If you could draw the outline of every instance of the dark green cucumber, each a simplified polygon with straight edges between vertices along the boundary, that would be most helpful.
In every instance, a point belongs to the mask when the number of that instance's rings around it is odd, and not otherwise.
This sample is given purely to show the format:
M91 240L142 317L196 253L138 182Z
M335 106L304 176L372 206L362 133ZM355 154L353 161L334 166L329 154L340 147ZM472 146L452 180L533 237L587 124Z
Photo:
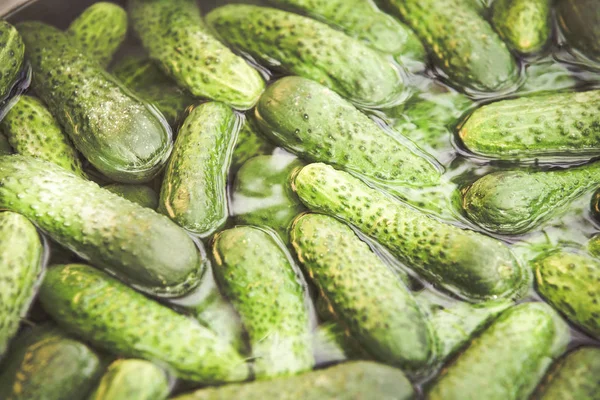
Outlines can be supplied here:
M4 132L15 152L22 155L36 157L53 163L80 176L85 177L78 154L54 117L39 99L23 95L0 122L0 131Z
M329 216L317 214L304 214L295 220L291 233L291 241L296 251L298 258L342 325L348 328L353 336L376 360L415 372L425 368L435 360L435 338L432 328L420 310L413 296L402 282L379 258L368 246L357 237L350 227Z
M113 273L143 291L166 296L178 296L188 291L197 284L204 268L204 263L195 244L187 234L166 217L122 198L51 163L17 155L0 157L0 207L22 213L53 239L76 253L81 257Z
M224 225L228 216L227 193L227 177L239 126L239 120L231 108L223 103L209 102L196 107L186 119L178 134L172 155L166 169L161 190L158 211L168 216L179 225L188 230L203 237L211 234Z
M52 27L39 22L24 22L17 26L27 47L26 52L32 65L33 73L32 87L63 127L77 149L101 172L115 181L130 183L147 181L157 174L166 161L172 149L171 131L163 117L152 107L140 100L73 44L67 35Z
M582 53L587 57L597 62L600 61L600 3L595 0L559 0L556 7L557 19L569 44L576 53Z
M19 32L10 24L4 20L0 20L0 102L6 98L10 93L17 80L22 68L24 64L25 50L25 46Z
M80 46L84 53L95 59L105 68L109 65L114 55L125 39L127 33L128 23L128 19L126 11L121 7L113 3L105 2L97 2L84 10L70 25L66 32Z
M442 370L434 385L428 393L428 400L473 400L477 399L496 400L514 400L527 399L554 359L564 351L569 340L569 329L551 307L543 303L524 303L507 310L487 329L469 345L465 351L453 362Z
M0 357L4 354L9 342L17 332L21 320L26 314L35 295L37 282L42 273L42 265L43 245L36 229L26 218L18 214L6 211L0 213Z
M273 380L253 382L241 385L228 385L224 387L203 389L176 397L172 400L228 400L233 399L256 400L296 400L300 399L341 400L375 399L382 400L409 400L414 398L415 392L409 381L400 370L379 364L365 361L346 363L323 370L308 372L298 376L281 378Z
M358 40L350 37L322 23L303 16L270 8L239 4L233 4L217 8L209 13L206 18L207 22L228 45L250 55L267 66L311 79L324 85L357 104L370 107L380 107L396 103L401 100L404 85L401 76L394 66L380 53Z
M535 260L533 264L536 278L537 290L550 304L567 317L571 321L595 337L600 339L600 261L585 255L563 251L558 251L549 255L545 255Z
M314 361L312 352L308 310L305 303L303 286L283 245L273 236L258 228L247 226L242 226L221 232L215 236L213 247L213 255L216 261L214 272L220 287L239 314L248 334L254 360L254 371L257 378L264 378L285 375L290 375L309 370L313 367Z
M557 158L565 158L571 160L587 160L592 156L600 155L600 117L597 112L600 105L600 89L584 92L567 92L540 94L533 97L524 97L496 102L477 109L459 129L458 134L469 151L484 157L514 160L534 158L541 161L551 161Z
M311 210L333 215L351 224L389 249L398 259L427 280L461 296L475 300L519 295L528 280L526 272L506 245L497 240L478 233L441 222L387 196L348 174L323 164L310 164L302 169L295 179L295 190L304 204Z
M495 0L492 6L492 23L495 29L508 45L519 53L527 54L536 53L542 50L548 42L552 31L552 0Z
M155 210L158 206L158 195L153 189L147 186L143 185L113 184L109 184L103 188L120 196L121 197L145 207Z
M259 130L255 127L255 122L247 116L239 132L236 144L234 149L230 171L236 171L248 160L253 157L261 155L268 155L272 153L275 147L265 138L260 134Z
M7 155L13 154L13 150L8 140L0 130L0 156Z
M124 357L146 359L166 365L180 378L208 384L246 380L249 368L239 354L227 343L198 323L147 297L104 273L89 266L80 264L52 266L48 271L39 291L40 300L44 308L60 326L97 347Z

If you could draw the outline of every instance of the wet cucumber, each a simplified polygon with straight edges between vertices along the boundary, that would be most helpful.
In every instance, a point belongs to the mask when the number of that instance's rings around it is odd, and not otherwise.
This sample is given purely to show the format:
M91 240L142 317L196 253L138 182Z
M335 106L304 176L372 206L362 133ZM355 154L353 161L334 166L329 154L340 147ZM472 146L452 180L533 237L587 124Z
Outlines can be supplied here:
M569 328L550 307L543 303L524 303L507 310L487 329L479 337L475 338L463 353L453 362L443 369L428 394L429 400L473 400L477 399L496 400L513 400L528 399L554 358L558 357L564 351L569 340Z
M196 322L148 298L106 274L87 265L72 264L52 267L48 271L39 291L40 300L44 308L60 326L97 347L124 357L147 359L166 365L180 378L208 384L246 380L248 376L248 367L242 358L230 345Z
M400 100L403 92L403 81L398 71L383 55L360 41L350 37L322 23L300 15L265 7L240 4L231 4L213 10L205 17L208 23L228 45L250 55L267 66L316 81L340 94L356 104L368 107L381 107L396 103Z
M51 163L17 155L0 157L0 207L22 213L54 240L88 260L125 280L140 290L165 296L178 296L188 291L197 284L204 267L196 246L187 234L167 218L122 198Z
M0 132L0 156L7 155L13 154L13 150L5 135Z
M295 220L291 232L291 241L300 261L342 325L349 329L353 337L378 361L397 366L405 370L414 372L426 368L435 358L435 339L432 328L420 310L413 296L402 282L379 258L368 246L357 237L350 227L329 216L317 214L304 214Z
M508 45L519 53L526 54L535 53L541 51L549 41L552 29L551 21L552 11L552 0L495 0L492 6L492 23L495 29Z
M242 226L221 232L215 236L213 247L213 255L216 262L213 270L221 289L239 314L248 334L254 360L254 373L257 378L291 375L312 369L314 362L312 352L308 310L305 304L303 286L292 265L290 257L275 237L258 228L247 226Z
M74 45L66 34L48 25L38 22L24 22L17 26L27 47L26 52L32 65L33 73L32 86L60 123L78 150L101 172L113 180L125 183L131 183L147 181L157 174L166 161L172 149L171 131L163 117L156 110L140 100Z
M103 187L105 189L120 196L121 197L147 208L155 210L158 206L158 195L153 189L147 186L141 185L113 184L111 184Z
M527 281L526 272L506 245L499 241L476 232L443 223L385 195L348 174L323 164L310 164L302 169L295 179L295 190L304 204L311 210L332 215L354 226L386 247L401 261L431 283L439 285L449 291L473 300L482 300L490 298L517 296Z
M180 226L202 237L208 236L224 225L228 216L227 193L227 177L239 126L239 120L231 108L223 103L209 102L196 107L186 119L178 134L172 155L166 169L161 190L158 211L168 216Z
M597 62L600 61L600 3L595 0L559 0L556 7L557 19L571 47L578 53L582 53L587 57Z
M247 116L243 124L240 129L234 151L230 170L235 172L248 160L253 157L261 155L267 155L272 153L275 147L265 138L261 135L253 120Z
M526 78L523 84L518 91L521 94L529 94L545 92L555 92L560 90L575 89L580 83L575 74L564 64L557 63L552 57L547 57L527 65L525 69L525 74Z
M0 20L0 104L10 93L18 78L24 63L25 46L21 37L15 28L10 24L4 20Z

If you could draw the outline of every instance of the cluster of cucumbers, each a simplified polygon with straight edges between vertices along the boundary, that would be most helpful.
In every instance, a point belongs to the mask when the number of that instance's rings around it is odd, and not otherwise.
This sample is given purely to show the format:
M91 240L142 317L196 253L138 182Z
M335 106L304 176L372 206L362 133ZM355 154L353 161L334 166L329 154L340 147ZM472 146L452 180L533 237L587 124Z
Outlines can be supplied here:
M263 4L226 4L202 15L197 0L128 0L125 8L112 2L95 2L63 30L40 21L0 21L0 400L382 399L483 400L600 400L600 234L600 122L600 2L596 0L328 0L269 0Z

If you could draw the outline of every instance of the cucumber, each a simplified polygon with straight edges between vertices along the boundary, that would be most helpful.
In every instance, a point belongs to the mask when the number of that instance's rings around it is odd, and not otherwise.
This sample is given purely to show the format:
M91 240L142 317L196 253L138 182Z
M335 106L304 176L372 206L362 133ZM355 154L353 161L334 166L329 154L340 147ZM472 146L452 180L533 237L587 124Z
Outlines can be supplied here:
M272 153L275 147L266 139L260 133L252 119L247 117L240 129L232 157L232 161L230 170L235 172L248 160L253 157L261 155L268 155Z
M227 177L239 126L239 119L230 107L222 103L209 102L196 107L186 119L178 134L172 155L166 169L161 190L158 211L168 216L182 227L202 237L208 236L223 226L228 217L227 192Z
M169 393L169 381L164 371L154 364L148 361L136 359L119 359L110 364L101 379L97 387L89 398L89 400L162 400L166 399Z
M310 164L302 169L295 179L295 189L301 200L310 210L332 215L354 226L386 247L402 262L425 279L451 292L471 300L517 296L527 281L526 271L504 243L476 232L463 229L441 222L387 196L348 174L323 164Z
M499 101L479 108L460 127L458 134L466 148L473 153L480 156L507 160L534 159L545 162L563 158L576 161L587 160L591 157L600 155L600 116L596 113L600 103L600 89L584 92L564 92L540 94L536 96Z
M414 398L415 392L409 381L400 370L376 363L363 361L346 363L323 370L308 372L299 376L279 378L274 380L260 381L239 385L230 385L219 388L208 388L176 397L172 400L222 400L233 399L256 400L295 400L300 399L343 400L370 399L393 400L408 400Z
M161 69L181 86L189 91L192 95L226 103L236 108L247 109L253 107L264 88L264 83L259 73L241 58L233 53L210 34L202 19L195 0L131 0L128 5L133 27L152 59L156 61Z
M322 23L303 16L270 8L239 4L230 4L211 11L206 18L207 22L219 35L222 40L233 48L248 54L266 66L311 79L335 91L356 104L367 107L383 107L401 101L404 87L402 78L395 66L387 60L385 56L358 40L350 37Z
M591 214L594 219L596 222L600 222L600 189L597 189L594 193L591 200L590 204ZM598 242L599 246L600 244L600 239ZM600 236L597 237L600 238Z
M26 218L18 214L10 212L0 212L0 325L0 357L4 354L9 342L17 332L21 319L25 317L35 295L37 282L42 273L42 265L43 245L36 229Z
M326 322L319 325L313 333L313 351L316 365L326 365L326 364L342 362L353 358L352 355L348 354L344 345L345 343L346 334L343 327L342 327L336 322Z
M155 210L158 206L158 195L153 189L147 186L141 185L113 184L109 184L103 188L120 196L121 197L145 207Z
M600 3L594 0L559 0L556 6L557 19L561 28L562 32L566 37L569 44L577 55L582 54L586 57L600 63Z
M478 399L495 400L528 399L554 358L558 357L565 349L569 340L569 328L547 304L534 302L521 304L505 311L495 322L470 344L464 352L453 362L443 369L428 394L430 400L465 400Z
M7 155L13 154L13 150L8 140L0 130L0 156Z
M419 309L413 296L402 282L371 250L368 245L360 240L351 228L331 217L317 214L304 214L296 219L291 230L291 241L298 257L322 296L327 302L342 325L348 329L353 337L378 361L399 367L406 371L418 371L430 365L435 358L435 341L432 328Z
M494 172L479 179L469 187L463 195L462 204L467 216L479 226L491 232L509 235L521 234L527 232L560 213L572 202L600 184L600 163L597 162L578 167L540 171L514 170Z
M167 160L172 148L171 131L163 117L153 108L141 101L96 63L75 46L67 35L52 27L39 22L24 22L17 26L27 47L26 53L32 65L33 73L32 87L62 126L76 147L88 160L95 167L106 176L118 182L129 183L148 181L154 177Z
M25 46L19 32L10 24L4 20L0 20L0 103L9 96L20 74L24 64L25 50Z
M589 253L593 256L597 258L600 258L600 235L595 235L588 241L587 245L587 249Z
M97 2L84 10L69 26L66 32L80 46L82 51L99 62L105 68L109 65L114 55L126 37L128 26L128 17L126 11L121 7L113 3L105 2Z
M564 251L557 251L548 255L544 255L534 261L533 266L536 278L537 290L549 303L575 324L593 336L600 339L600 293L597 288L600 281L600 261L582 254L572 253Z
M590 347L583 347L571 352L556 362L551 371L540 385L532 398L538 400L598 400L600 393L600 381L597 376L600 376L600 348Z
M549 41L552 29L552 0L495 0L492 6L492 23L495 29L503 40L513 49L522 54L527 54L538 53L546 46Z
M0 157L0 207L21 213L57 242L73 251L86 260L91 260L95 265L115 274L140 290L163 296L176 296L184 294L197 284L204 268L204 263L195 244L186 233L165 217L120 197L51 163L28 157L14 155Z
M312 352L309 315L304 298L304 288L292 264L291 259L280 242L273 236L258 228L247 226L241 226L221 232L215 236L213 244L213 255L216 262L213 270L220 287L239 314L247 332L254 362L254 375L260 379L285 375L290 375L309 370L313 367L314 361Z
M0 130L5 134L16 153L49 161L81 177L85 177L78 154L54 117L39 99L29 96L23 95L0 122Z
M548 57L527 65L525 71L526 78L518 92L521 94L537 94L543 92L553 92L568 89L572 90L578 87L580 83L574 73L568 69L566 65L556 62L552 57Z
M40 300L44 308L61 327L99 348L124 357L148 359L169 367L179 378L207 384L242 381L248 377L248 367L239 354L227 343L195 321L180 314L148 298L103 272L82 264L57 265L48 271L39 291Z

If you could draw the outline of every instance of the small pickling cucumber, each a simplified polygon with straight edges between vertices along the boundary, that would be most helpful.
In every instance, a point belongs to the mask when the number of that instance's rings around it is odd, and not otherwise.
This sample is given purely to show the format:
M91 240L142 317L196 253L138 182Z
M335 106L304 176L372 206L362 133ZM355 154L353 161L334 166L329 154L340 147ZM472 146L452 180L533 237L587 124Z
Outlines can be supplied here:
M593 336L600 339L600 291L598 290L600 281L600 261L583 254L561 251L557 251L548 255L544 255L534 261L533 266L535 271L537 291L554 307L563 314L571 321Z
M118 182L129 183L143 182L152 179L166 162L172 148L171 131L164 118L152 107L142 101L107 72L96 62L74 45L66 34L51 26L38 22L19 23L18 28L26 45L26 53L32 66L33 74L32 87L61 125L75 146L88 160L95 167L106 176Z
M241 381L248 377L248 367L239 354L228 344L207 328L134 290L103 272L83 264L56 265L48 270L39 292L39 298L44 308L61 327L99 348L127 358L142 358L166 365L180 378L206 384Z
M597 112L600 105L600 89L583 92L569 92L545 93L534 96L500 101L482 106L469 116L459 129L458 135L468 150L479 156L509 160L534 159L541 161L551 161L563 158L570 160L588 160L590 157L600 155L600 116Z
M166 217L122 198L51 163L37 159L18 155L0 157L0 207L23 214L53 239L95 265L115 274L140 290L163 296L180 296L197 285L204 268L204 263L194 242L184 231Z
M505 42L512 48L518 52L524 54L536 53L542 50L548 42L552 31L552 0L495 0L492 6L492 23L496 31Z
M568 43L576 53L583 53L583 55L597 62L600 61L600 3L595 0L559 0L556 5L557 19L562 29L563 34L567 37Z
M332 217L320 214L304 214L296 219L291 230L291 241L299 260L340 323L349 330L352 336L378 361L397 366L405 370L414 372L424 369L435 360L436 343L432 327L423 315L410 291L396 275L372 251L367 244L359 239L350 227Z
M507 310L488 328L479 336L473 340L463 353L443 369L428 393L428 400L473 400L477 399L496 400L519 400L528 398L554 359L562 354L570 340L569 329L552 308L544 303L522 303Z
M101 379L98 385L88 400L162 400L166 399L169 393L169 381L165 372L161 368L149 361L137 359L118 359L110 364Z
M95 59L105 68L109 65L114 55L125 39L128 27L128 19L126 11L121 7L113 3L105 2L97 2L87 8L71 23L66 32L81 48L83 52Z
M253 106L264 89L264 82L259 73L242 58L236 55L211 35L202 18L195 0L131 0L128 5L133 27L152 59L156 61L163 71L194 96L205 98L226 103L236 108L247 109Z
M4 20L0 20L0 103L9 95L16 82L24 64L25 50L25 46L19 32L10 24Z
M0 156L7 155L13 154L13 150L8 140L0 130Z
M209 102L196 107L186 119L178 134L172 155L167 165L161 189L158 211L168 216L178 224L187 230L203 237L208 236L224 225L228 217L227 192L227 177L240 122L233 110L223 103Z
M252 118L246 116L245 120L240 129L234 150L230 170L235 172L248 160L256 156L273 154L274 147L260 132Z
M395 66L381 53L371 48L366 44L320 22L307 17L271 8L240 4L230 4L211 11L206 18L209 25L219 34L220 38L232 47L250 55L266 66L311 79L333 90L354 103L367 107L381 107L397 103L401 100L404 89L403 80Z
M103 187L105 189L120 196L121 197L145 207L155 210L158 206L158 195L153 189L147 186L143 185L113 184L111 184Z
M0 122L0 130L5 134L16 153L27 156L35 157L52 162L61 167L72 172L81 177L85 177L78 154L54 117L41 101L31 96L23 95Z
M216 262L213 268L216 279L225 296L229 299L240 316L248 335L252 354L254 358L254 374L258 379L287 375L291 375L310 370L314 363L311 344L310 319L304 296L304 288L289 256L280 242L272 235L258 228L247 226L241 226L221 232L215 236L213 247L213 255Z
M479 233L441 222L385 195L347 173L319 163L306 166L299 172L294 181L295 189L303 203L311 210L332 215L355 226L361 231L388 248L400 261L430 282L440 286L451 292L472 300L484 300L490 298L518 296L528 281L528 275L505 243Z
M582 166L565 169L555 169L540 171L514 170L494 172L479 179L466 189L463 194L462 205L468 217L479 226L491 232L511 235L525 233L563 211L571 203L594 188L600 186L600 161Z
M9 342L17 332L21 320L27 312L35 295L37 283L42 273L42 264L43 246L39 235L34 225L21 215L8 211L0 212L0 357L4 354Z
M172 400L226 400L233 399L256 400L296 400L300 399L341 400L373 399L390 400L412 400L415 396L415 392L411 384L401 370L387 366L370 362L363 361L346 363L322 370L308 372L298 376L280 378L272 380L260 381L238 385L229 385L219 388L208 388L176 397Z

